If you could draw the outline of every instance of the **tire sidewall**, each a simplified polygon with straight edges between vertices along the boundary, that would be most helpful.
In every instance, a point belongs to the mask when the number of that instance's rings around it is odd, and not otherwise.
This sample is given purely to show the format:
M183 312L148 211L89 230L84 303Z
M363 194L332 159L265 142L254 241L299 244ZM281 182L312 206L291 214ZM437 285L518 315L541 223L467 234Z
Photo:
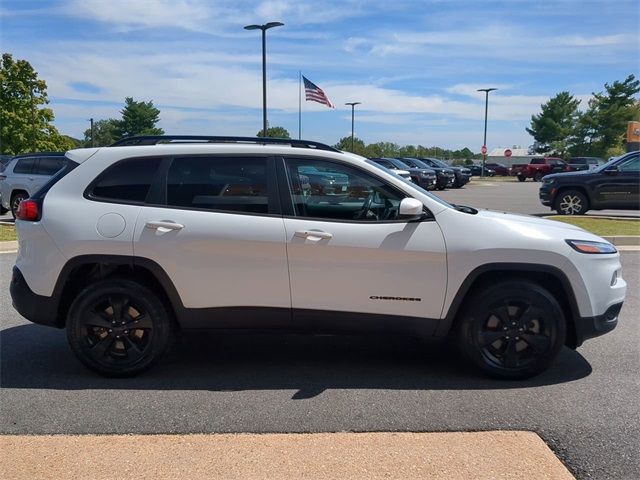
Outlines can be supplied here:
M566 321L562 307L549 291L532 282L522 282L516 281L500 283L477 292L473 295L468 305L464 310L460 319L457 335L458 339L458 346L462 354L478 368L493 377L516 379L525 379L538 374L547 369L553 362L564 345L566 336ZM489 362L485 357L476 337L476 333L486 319L491 306L500 300L509 299L526 299L538 307L544 308L547 322L552 322L553 335L552 345L545 356L537 359L527 366L515 369L508 369Z
M564 190L557 194L555 202L555 209L558 214L563 215L582 215L586 213L589 209L589 205L587 197L581 192L577 190ZM566 213L561 210L560 205L564 196L569 195L577 196L580 200L583 207L581 211L576 213Z
M80 292L71 305L67 316L66 331L69 344L76 357L88 368L106 376L120 377L134 375L145 370L155 363L167 351L172 337L171 320L162 302L151 290L133 281L109 279L97 282L89 286ZM109 294L116 295L124 295L134 298L136 302L145 308L153 324L153 329L150 341L149 349L143 357L133 364L125 366L106 366L94 360L91 356L87 355L82 344L84 340L81 335L83 313L100 299Z

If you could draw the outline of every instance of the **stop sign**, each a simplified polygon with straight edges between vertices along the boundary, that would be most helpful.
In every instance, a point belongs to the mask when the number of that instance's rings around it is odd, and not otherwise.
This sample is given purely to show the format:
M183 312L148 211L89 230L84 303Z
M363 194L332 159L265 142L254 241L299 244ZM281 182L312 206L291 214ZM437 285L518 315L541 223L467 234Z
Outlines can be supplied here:
M508 158L512 156L512 151L510 149L506 149L504 152L504 156Z
M487 149L486 145L483 145L481 148L481 153L484 155L488 154L487 153Z

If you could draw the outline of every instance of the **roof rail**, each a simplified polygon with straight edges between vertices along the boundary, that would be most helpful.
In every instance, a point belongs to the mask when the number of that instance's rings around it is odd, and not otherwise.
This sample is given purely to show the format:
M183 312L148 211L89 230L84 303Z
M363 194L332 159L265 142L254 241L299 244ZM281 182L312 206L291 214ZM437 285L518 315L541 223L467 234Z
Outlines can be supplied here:
M206 136L184 135L159 135L157 136L134 136L121 139L110 145L111 147L118 146L135 146L152 145L168 143L245 143L269 145L289 145L296 148L306 148L336 152L341 151L322 143L312 141L278 138L222 136Z

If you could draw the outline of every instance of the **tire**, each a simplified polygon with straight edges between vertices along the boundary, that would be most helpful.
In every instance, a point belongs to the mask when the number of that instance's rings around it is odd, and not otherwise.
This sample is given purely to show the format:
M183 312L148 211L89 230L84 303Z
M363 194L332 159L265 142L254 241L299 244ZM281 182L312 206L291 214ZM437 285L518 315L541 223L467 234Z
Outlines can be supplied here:
M22 201L28 198L28 194L24 192L19 192L17 193L16 193L11 196L10 207L13 218L16 219L19 205Z
M536 172L534 176L534 181L538 182L542 181L543 176L542 172Z
M76 357L88 368L103 375L111 377L122 377L135 375L145 370L158 361L169 348L175 337L175 323L168 313L163 303L156 294L146 287L133 281L117 278L112 278L98 281L80 292L71 305L67 318L66 331L69 344Z
M559 193L556 198L554 204L554 208L559 215L583 215L589 210L589 202L586 196L581 192L577 190L564 190Z
M566 336L566 323L562 307L551 293L536 283L524 280L501 282L474 292L458 320L457 336L456 340L461 354L470 362L489 376L506 379L525 379L541 373L551 365L564 345Z
M517 176L517 177L520 182L522 182L526 181L526 176L520 175Z
M0 215L2 215L6 214L9 210L5 209L1 204L0 207Z

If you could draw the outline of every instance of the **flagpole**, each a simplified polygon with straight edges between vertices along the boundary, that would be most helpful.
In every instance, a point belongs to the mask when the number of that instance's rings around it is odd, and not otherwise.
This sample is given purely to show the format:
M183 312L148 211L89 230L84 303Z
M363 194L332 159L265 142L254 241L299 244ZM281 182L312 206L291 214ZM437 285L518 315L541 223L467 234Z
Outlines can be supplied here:
M301 107L302 101L301 103L302 91L302 78L301 71L299 71L299 140L301 140Z

